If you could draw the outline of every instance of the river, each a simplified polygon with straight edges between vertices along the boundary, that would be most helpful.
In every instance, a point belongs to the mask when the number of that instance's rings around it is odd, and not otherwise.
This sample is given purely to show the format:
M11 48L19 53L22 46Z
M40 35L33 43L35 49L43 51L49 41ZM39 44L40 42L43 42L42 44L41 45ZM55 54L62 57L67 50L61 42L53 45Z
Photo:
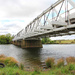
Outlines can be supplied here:
M49 44L43 45L43 48L39 48L35 49L37 48L29 49L23 49L19 47L12 44L7 44L9 45L0 45L0 54L3 54L9 57L11 57L9 56L13 57L18 61L24 64L26 68L27 67L32 66L30 67L37 66L42 66L42 62L43 62L47 59L45 58L52 57L56 59L54 60L56 60L63 57L64 58L71 56L75 57L75 44Z

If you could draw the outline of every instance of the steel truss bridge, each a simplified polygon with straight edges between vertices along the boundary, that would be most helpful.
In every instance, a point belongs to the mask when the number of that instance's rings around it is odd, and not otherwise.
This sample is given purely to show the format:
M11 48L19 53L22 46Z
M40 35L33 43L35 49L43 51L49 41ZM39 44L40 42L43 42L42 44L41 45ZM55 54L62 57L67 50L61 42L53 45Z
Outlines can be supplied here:
M46 37L50 37L59 36L68 35L75 34L75 2L71 0L58 0L56 3L52 4L49 8L44 11L31 22L23 29L17 33L14 37L13 41L20 40L31 40L38 39Z

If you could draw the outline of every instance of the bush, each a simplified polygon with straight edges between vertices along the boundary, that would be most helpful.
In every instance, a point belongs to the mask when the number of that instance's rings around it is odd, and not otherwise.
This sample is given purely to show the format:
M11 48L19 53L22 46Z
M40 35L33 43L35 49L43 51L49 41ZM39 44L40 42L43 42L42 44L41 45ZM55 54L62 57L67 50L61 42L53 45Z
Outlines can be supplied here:
M67 64L71 63L75 63L75 57L68 57L66 58Z
M15 58L11 57L7 57L3 55L0 55L0 62L3 63L8 66L18 66L18 62Z
M18 62L15 58L11 57L7 57L5 61L5 63L9 65L7 66L18 66ZM6 63L6 62L7 62L8 63Z
M51 67L51 69L54 65L54 58L47 58L45 62L47 67Z
M1 53L0 58L5 58L6 57L3 53L2 55Z
M62 58L58 60L57 63L57 67L65 66L64 65L64 59Z

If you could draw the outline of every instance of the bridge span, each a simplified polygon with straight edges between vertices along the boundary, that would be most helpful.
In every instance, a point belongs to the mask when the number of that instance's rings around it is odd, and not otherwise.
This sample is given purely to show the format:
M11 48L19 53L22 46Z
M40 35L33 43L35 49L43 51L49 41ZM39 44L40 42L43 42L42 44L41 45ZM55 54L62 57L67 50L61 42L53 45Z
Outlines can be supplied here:
M22 47L23 48L32 48L36 47L41 48L42 46L41 40L39 39L46 37L53 37L57 36L70 35L75 34L75 4L74 0L58 0L56 3L52 4L49 8L44 11L31 22L23 29L16 34L13 39L13 41L12 39L14 45L17 45Z

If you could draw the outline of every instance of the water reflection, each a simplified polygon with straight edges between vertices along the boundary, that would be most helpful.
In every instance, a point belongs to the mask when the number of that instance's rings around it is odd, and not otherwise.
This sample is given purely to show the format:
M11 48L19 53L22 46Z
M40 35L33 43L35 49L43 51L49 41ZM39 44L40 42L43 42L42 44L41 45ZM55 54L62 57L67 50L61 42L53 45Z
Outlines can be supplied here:
M30 67L34 66L38 66L37 65L41 66L42 61L46 61L44 60L49 57L54 57L56 60L62 57L66 58L67 57L71 56L75 57L75 44L66 44L68 45L64 44L63 45L61 44L54 44L50 45L52 44L47 45L43 45L43 48L39 48L27 49L23 49L14 45L10 44L11 45L0 45L0 54L4 54L4 55L13 57L20 62L21 62L27 67L28 66L32 66Z
M41 66L41 54L40 56L41 52L41 48L31 48L33 49L30 48L28 49L23 49L27 52L24 54L23 53L23 57L27 58L25 59L28 63L29 64L30 63L32 67L33 65L36 66L38 65Z

